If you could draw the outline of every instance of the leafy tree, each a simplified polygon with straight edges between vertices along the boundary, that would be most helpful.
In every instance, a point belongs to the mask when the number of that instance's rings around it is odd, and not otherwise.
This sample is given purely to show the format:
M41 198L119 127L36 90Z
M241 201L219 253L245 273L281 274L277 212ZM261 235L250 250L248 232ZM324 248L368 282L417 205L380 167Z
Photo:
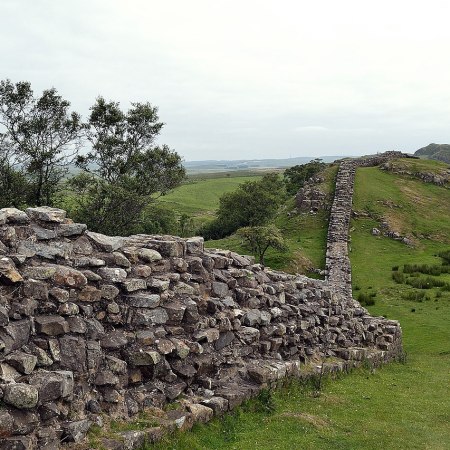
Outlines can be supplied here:
M54 88L45 90L39 98L35 98L29 82L19 82L14 84L9 80L2 80L0 84L0 123L4 129L4 134L13 155L19 162L29 183L31 191L30 202L37 205L51 204L53 195L58 188L58 184L67 172L71 159L78 151L80 147L83 127L80 115L74 112L69 112L70 103L61 97Z
M321 159L314 159L314 160L306 164L294 166L285 170L284 175L284 181L286 185L286 189L289 195L293 195L297 193L300 188L305 184L305 182L318 173L323 170L326 165Z
M78 156L77 164L84 172L71 180L71 185L78 194L77 218L83 220L94 230L112 234L129 234L139 228L144 222L143 212L145 207L155 198L165 194L178 185L185 175L180 156L166 145L154 146L153 144L163 125L159 120L156 107L152 107L150 103L133 103L128 112L123 112L118 102L107 102L100 96L91 108L86 137L91 144L91 149L87 154Z
M264 265L264 257L266 252L270 247L280 251L285 251L287 247L281 232L275 225L268 225L266 226L244 227L237 230L237 235L242 238L244 247L253 253L259 259L259 263Z
M233 233L239 228L247 226L256 226L265 224L273 218L285 198L285 194L284 185L277 174L266 174L261 180L243 183L235 191L221 195L219 208L216 214L216 219L202 229L201 232L207 239L219 239L224 237Z

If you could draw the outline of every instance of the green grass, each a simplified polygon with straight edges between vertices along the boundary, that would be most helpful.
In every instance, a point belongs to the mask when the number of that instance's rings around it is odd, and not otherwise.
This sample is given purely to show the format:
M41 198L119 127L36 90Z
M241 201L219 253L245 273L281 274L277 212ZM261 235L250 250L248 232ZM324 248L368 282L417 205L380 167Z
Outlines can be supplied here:
M269 248L265 259L267 266L293 273L307 273L310 267L321 269L325 268L325 254L328 218L328 211L320 211L316 214L303 213L299 214L295 212L295 202L292 197L283 206L274 222L281 229L289 250L283 253ZM229 249L241 253L246 253L239 238L234 235L223 239L207 241L205 245L210 248L220 248ZM337 166L329 166L324 173L324 181L319 187L332 196L334 190L334 181L337 171Z
M213 178L197 177L182 185L164 197L161 197L159 201L171 207L180 214L185 214L206 220L211 220L214 216L214 211L219 207L219 197L225 193L233 191L241 184L247 181L253 181L257 180L261 177L256 174L252 176L236 176Z
M431 299L423 302L403 299L403 295L417 291L405 284L397 284L392 278L392 267L407 264L440 264L439 252L450 249L450 192L445 189L383 172L376 168L358 168L355 187L354 208L361 210L368 210L376 217L387 217L404 232L414 236L416 246L412 248L390 238L371 236L371 229L379 223L372 218L352 220L351 255L354 287L358 285L358 292L369 294L376 291L376 304L368 308L371 314L399 320L403 330L404 347L407 354L407 364L394 363L376 370L360 369L336 380L327 380L319 397L311 396L311 391L296 383L273 393L274 412L262 411L251 403L237 412L207 425L198 425L190 432L170 436L153 448L164 449L356 449L450 449L450 393L449 384L450 362L450 293L434 288L426 291ZM325 223L325 217L312 216L318 222L301 222L301 215L288 220L286 216L279 219L288 234L302 236L304 241L292 241L312 259L319 258L323 235L319 225Z

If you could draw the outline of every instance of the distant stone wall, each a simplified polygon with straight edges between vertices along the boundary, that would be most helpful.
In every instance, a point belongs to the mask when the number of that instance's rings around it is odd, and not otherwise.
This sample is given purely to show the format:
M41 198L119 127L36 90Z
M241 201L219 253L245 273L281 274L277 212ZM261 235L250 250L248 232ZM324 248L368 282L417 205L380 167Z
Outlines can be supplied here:
M188 428L195 421L206 421L233 408L262 388L288 376L299 376L308 362L334 357L333 368L345 367L367 358L388 361L401 353L401 330L398 322L370 316L359 304L341 295L349 290L335 290L338 279L329 274L331 283L274 271L253 263L252 259L229 251L204 249L202 238L183 239L171 236L150 236L110 237L87 231L85 225L71 222L63 210L41 207L22 211L12 208L0 210L0 449L56 449L74 442L82 449L88 429L94 424L103 426L105 418L131 420L143 411L152 416L156 425L150 429L121 433L119 438L112 436L101 441L105 448L123 449L138 448L145 441L159 440L164 430ZM163 411L164 405L181 397L180 408Z
M348 253L349 228L352 210L352 202L354 187L355 172L358 167L369 167L383 164L392 159L401 158L409 158L410 156L401 152L394 151L390 151L380 154L367 156L339 161L339 167L336 179L336 186L334 200L331 208L330 215L327 239L326 262L326 278L331 288L349 302L353 302L352 297L352 278L350 261Z

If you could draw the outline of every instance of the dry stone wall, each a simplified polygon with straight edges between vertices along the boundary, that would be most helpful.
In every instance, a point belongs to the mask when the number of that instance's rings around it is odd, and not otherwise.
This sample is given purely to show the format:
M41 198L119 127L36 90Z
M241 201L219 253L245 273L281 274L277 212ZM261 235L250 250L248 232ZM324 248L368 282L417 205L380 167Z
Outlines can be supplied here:
M401 330L397 322L371 316L358 303L341 296L349 290L335 290L340 278L321 281L274 271L254 263L252 259L229 251L204 249L202 237L183 239L171 236L136 235L125 238L108 236L88 231L85 225L72 222L63 210L40 207L22 211L12 208L0 209L0 449L54 449L83 442L90 427L95 424L103 426L104 417L131 420L144 411L153 417L156 426L146 430L121 433L120 439L104 438L102 446L115 449L138 448L145 440L154 441L166 430L188 428L195 421L206 421L233 408L262 388L288 376L299 376L308 361L319 361L331 356L340 360L333 367L352 365L366 357L387 361L401 353ZM164 405L178 399L182 408L165 410Z
M352 289L351 266L348 254L349 228L352 211L352 201L354 186L355 172L358 167L365 167L376 166L383 164L392 159L401 158L408 158L411 156L394 150L380 154L351 159L346 159L339 162L339 167L336 179L336 184L334 200L331 208L330 215L327 239L326 262L326 278L331 289L337 294L341 296L342 301L353 302L352 295Z

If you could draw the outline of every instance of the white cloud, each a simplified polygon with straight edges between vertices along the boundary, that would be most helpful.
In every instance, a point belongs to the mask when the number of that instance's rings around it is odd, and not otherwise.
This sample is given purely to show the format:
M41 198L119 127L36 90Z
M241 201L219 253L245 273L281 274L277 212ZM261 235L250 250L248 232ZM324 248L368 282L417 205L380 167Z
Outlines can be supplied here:
M161 140L176 148L187 159L234 157L262 157L335 154L346 152L367 153L396 147L411 151L432 141L450 142L450 86L448 82L450 31L447 22L450 6L446 1L430 0L426 2L380 0L372 3L352 0L333 1L255 0L170 0L163 2L144 0L81 0L77 2L44 0L3 0L0 5L0 37L2 41L1 78L30 80L37 91L53 85L85 116L98 93L126 104L131 100L148 100L159 106L161 118L166 123Z

